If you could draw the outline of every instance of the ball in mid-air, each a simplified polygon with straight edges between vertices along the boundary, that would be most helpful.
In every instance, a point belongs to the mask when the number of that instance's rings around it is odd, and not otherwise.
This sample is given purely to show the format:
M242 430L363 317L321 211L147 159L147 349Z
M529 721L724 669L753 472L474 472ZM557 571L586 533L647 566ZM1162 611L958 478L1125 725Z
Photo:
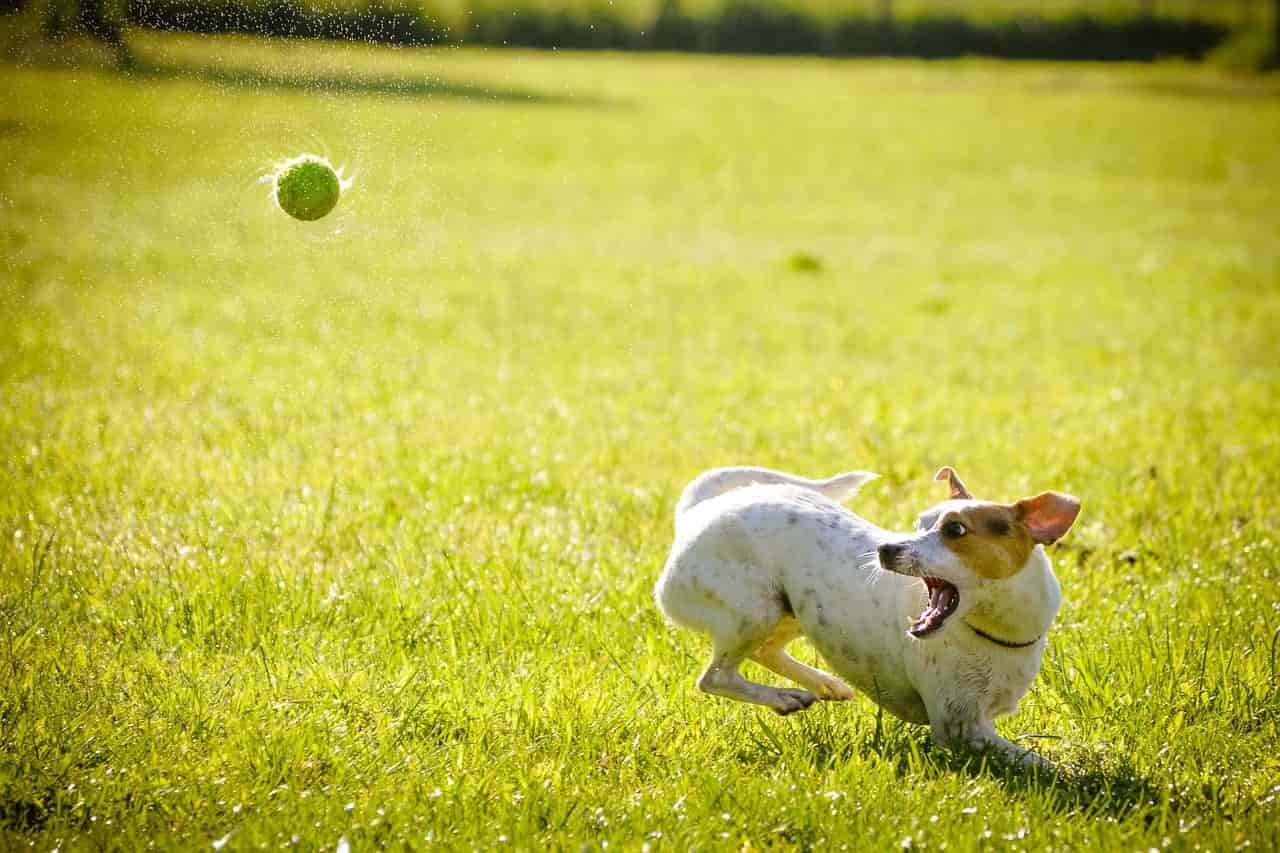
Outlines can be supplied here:
M305 154L283 163L274 175L274 197L279 207L293 218L304 221L318 220L330 212L336 205L343 189L343 183L338 173L324 158L315 155Z

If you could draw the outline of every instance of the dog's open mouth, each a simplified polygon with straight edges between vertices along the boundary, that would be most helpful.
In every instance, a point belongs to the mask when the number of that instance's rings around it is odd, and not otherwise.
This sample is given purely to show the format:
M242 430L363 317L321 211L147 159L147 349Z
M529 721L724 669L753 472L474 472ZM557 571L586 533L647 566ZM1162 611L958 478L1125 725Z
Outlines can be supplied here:
M945 621L955 610L959 602L959 593L954 585L940 578L928 576L922 578L926 586L928 595L928 604L908 630L911 635L918 638L926 636L941 628Z

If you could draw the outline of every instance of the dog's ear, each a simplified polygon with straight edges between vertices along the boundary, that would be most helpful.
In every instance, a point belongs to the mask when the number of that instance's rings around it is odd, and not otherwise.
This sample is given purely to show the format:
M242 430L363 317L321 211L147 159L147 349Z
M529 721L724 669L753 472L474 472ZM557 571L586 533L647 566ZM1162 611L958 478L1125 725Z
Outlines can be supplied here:
M935 481L944 481L948 482L950 493L950 499L972 499L972 495L967 489L953 468L949 466L945 466L939 470L935 476Z
M1076 519L1081 507L1081 502L1073 496L1056 492L1046 492L1039 495L1018 501L1013 507L1017 518L1027 526L1035 542L1044 545L1052 544L1066 534Z

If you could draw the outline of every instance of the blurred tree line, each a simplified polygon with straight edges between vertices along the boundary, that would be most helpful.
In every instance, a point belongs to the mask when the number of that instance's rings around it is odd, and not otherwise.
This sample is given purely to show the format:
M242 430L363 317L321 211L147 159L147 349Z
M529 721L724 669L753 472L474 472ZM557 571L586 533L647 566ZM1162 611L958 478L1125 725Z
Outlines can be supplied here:
M444 43L577 48L644 49L712 52L946 57L968 55L1057 59L1151 59L1163 56L1200 57L1223 41L1241 17L1258 29L1272 7L1265 35L1271 62L1280 43L1280 0L1023 0L876 0L821 2L813 0L656 0L617 5L603 0L271 0L29 0L50 36L79 30L122 49L125 25L198 32L241 32L275 36L349 39L408 45ZM24 0L0 0L0 4L21 8Z
M38 0L34 5L38 11L44 31L48 36L57 37L76 31L83 32L115 46L122 44L122 28L126 15L125 3L121 0Z

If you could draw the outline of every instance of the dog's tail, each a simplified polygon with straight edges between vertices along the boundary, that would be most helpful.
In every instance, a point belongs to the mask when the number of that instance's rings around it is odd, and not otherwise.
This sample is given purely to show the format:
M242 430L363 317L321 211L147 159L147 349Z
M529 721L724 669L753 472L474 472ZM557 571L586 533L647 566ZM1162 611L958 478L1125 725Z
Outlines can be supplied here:
M851 471L823 480L811 480L760 467L731 467L711 470L700 475L685 488L677 504L675 516L677 523L689 509L704 501L736 489L754 485L770 485L781 484L797 486L815 491L833 500L844 501L854 495L863 484L880 476L864 471Z

